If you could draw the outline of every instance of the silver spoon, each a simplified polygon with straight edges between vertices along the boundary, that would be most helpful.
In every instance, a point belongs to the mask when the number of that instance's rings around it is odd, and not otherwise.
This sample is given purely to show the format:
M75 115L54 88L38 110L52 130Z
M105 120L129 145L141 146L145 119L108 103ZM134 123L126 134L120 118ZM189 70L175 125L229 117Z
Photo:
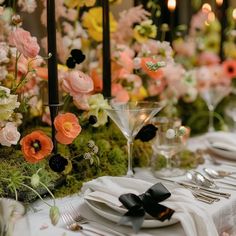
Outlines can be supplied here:
M210 188L218 189L218 186L214 183L215 182L211 180L206 177L199 172L195 171L188 171L186 175L187 179L188 179L192 182L198 185Z
M231 172L220 170L216 170L209 168L205 168L203 169L210 177L215 178L222 178L227 177L231 178L236 179L236 177L235 176L231 176L231 175L236 174L236 172Z

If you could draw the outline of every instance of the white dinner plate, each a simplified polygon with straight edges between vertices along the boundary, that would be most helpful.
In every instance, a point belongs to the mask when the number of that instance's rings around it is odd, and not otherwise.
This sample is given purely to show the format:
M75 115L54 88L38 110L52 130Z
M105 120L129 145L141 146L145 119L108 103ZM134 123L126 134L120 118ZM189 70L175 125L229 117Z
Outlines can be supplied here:
M210 143L209 146L209 150L211 150L211 152L224 158L225 158L236 161L236 152L234 151L225 150L215 147L213 147Z
M120 221L122 214L115 210L111 208L107 205L103 203L85 199L85 203L90 207L90 209L97 213L99 215L113 222L117 223ZM142 226L144 228L154 228L163 227L167 226L172 225L178 222L178 220L172 217L170 220L166 220L163 222L153 219L145 219ZM131 225L129 222L128 225Z

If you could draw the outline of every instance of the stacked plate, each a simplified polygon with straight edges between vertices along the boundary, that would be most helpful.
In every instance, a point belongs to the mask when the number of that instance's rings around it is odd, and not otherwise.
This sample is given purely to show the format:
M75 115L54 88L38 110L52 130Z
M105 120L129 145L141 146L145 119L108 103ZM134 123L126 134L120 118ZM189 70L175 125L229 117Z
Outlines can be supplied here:
M228 132L218 131L220 132L214 132L207 134L206 138L208 142L208 148L215 154L228 159L236 161L236 134Z
M127 211L122 205L119 201L117 196L115 196L106 192L100 191L99 190L93 191L89 190L84 192L84 198L85 202L89 207L89 208L95 212L99 215L113 222L118 223L122 217ZM119 185L121 188L138 195L146 191L152 184L145 181L130 178L118 177L113 177L112 180L115 186ZM172 217L169 221L167 220L163 222L156 220L150 216L146 214L142 227L145 228L151 228L162 227L174 224L178 222L178 220ZM132 225L128 223L128 225Z

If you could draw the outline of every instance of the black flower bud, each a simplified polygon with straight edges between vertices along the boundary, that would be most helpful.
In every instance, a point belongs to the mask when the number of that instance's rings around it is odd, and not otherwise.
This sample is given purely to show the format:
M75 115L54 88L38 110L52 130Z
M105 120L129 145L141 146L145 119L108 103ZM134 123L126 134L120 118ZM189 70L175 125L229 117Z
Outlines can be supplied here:
M67 67L72 69L75 68L76 62L72 57L69 57L66 62Z
M68 164L68 160L64 157L59 154L54 154L56 155L52 155L49 161L49 165L52 170L56 172L60 172L64 171L67 164Z
M149 124L143 127L142 128L138 133L135 138L135 139L139 139L144 142L147 142L154 138L156 135L157 127L152 124Z
M77 49L73 49L72 51L71 49L71 55L77 64L78 64L82 63L85 59L85 56L81 50Z
M92 114L89 118L89 122L92 126L93 125L97 123L97 117L93 115Z

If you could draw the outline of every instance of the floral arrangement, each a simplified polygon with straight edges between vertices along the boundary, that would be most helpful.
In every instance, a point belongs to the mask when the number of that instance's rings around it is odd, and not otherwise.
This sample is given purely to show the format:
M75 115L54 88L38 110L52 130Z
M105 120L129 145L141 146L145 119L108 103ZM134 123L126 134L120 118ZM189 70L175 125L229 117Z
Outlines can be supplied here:
M12 6L0 0L0 122L1 164L4 168L1 179L6 187L0 189L0 194L4 196L5 189L9 189L7 194L14 195L18 198L18 191L23 192L28 188L40 197L39 186L47 190L54 199L52 191L53 184L59 180L65 184L59 189L53 189L56 196L77 192L83 181L103 174L116 175L124 174L126 166L126 154L124 137L113 125L109 123L104 108L108 107L107 101L102 94L102 58L101 53L102 31L102 20L101 7L97 6L95 0L84 1L64 0L58 0L56 6L58 53L59 89L64 101L63 106L54 121L58 146L58 155L52 155L53 145L50 135L50 117L48 108L44 106L43 92L47 86L47 60L50 55L39 56L40 49L47 49L46 40L41 40L41 47L39 40L22 26L22 19L14 9L30 13L34 12L38 4L42 4L44 8L41 17L42 24L46 27L46 0L36 1L17 0ZM231 87L236 74L236 60L235 55L231 49L228 58L221 62L217 54L219 50L208 46L213 45L209 36L212 32L220 33L217 21L211 22L206 26L210 12L200 11L192 20L189 34L184 38L178 38L171 44L164 40L168 27L164 25L158 29L151 19L150 13L141 6L136 6L120 13L119 20L110 13L112 83L112 96L121 101L136 100L166 100L169 104L164 113L172 116L178 114L185 116L180 112L187 103L204 110L202 103L197 103L201 91L217 84L222 84ZM142 135L136 140L135 151L135 163L140 166L149 164L152 150L150 143L140 141ZM58 211L54 200L51 209L51 218L54 225L58 220ZM188 157L194 157L192 153L187 152L183 153L184 166L191 167ZM163 41L156 41L157 30L162 30ZM111 0L110 3L119 3L120 1ZM232 46L224 46L227 53L227 48ZM212 40L219 39L212 36ZM194 162L194 167L199 163ZM187 120L182 120L187 124Z

